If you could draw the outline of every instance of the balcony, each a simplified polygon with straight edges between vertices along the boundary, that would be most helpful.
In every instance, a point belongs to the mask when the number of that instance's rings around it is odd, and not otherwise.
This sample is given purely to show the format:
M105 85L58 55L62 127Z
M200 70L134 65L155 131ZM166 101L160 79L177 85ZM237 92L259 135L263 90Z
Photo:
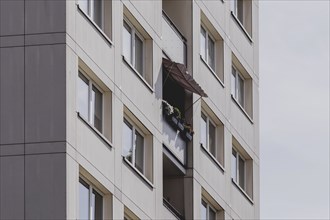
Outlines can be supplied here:
M173 22L165 12L163 10L162 29L162 34L163 50L167 57L176 62L181 63L186 65L187 53L187 49L186 40L185 38L180 32Z
M185 210L185 203L189 204L188 200L191 193L187 194L186 190L185 181L187 161L187 152L192 150L193 128L191 123L193 115L192 108L193 104L192 99L192 92L202 97L207 97L207 95L199 85L187 71L186 67L183 63L174 62L163 57L163 65L162 80L163 84L162 93L163 105L162 103L163 113L163 197L163 203L164 205L176 219L185 219L185 215L187 215L187 210Z
M163 101L163 141L165 145L171 152L176 158L178 160L184 165L186 164L186 148L187 146L186 141L191 141L192 137L192 135L184 126L184 125L181 120L175 113L171 113L169 109L169 104L165 101ZM185 136L187 135L188 137Z
M167 211L168 216L172 219L185 219L184 215L185 199L185 191L184 180L186 172L184 167L178 163L176 159L174 159L172 154L168 151L166 147L163 147L163 204Z
M206 98L207 96L203 90L187 71L184 64L171 61L167 59L163 58L163 92L162 90L163 98L163 143L183 166L186 166L187 143L192 141L194 131L191 123L192 119L192 114L188 114L193 104L191 97L191 93L195 93Z

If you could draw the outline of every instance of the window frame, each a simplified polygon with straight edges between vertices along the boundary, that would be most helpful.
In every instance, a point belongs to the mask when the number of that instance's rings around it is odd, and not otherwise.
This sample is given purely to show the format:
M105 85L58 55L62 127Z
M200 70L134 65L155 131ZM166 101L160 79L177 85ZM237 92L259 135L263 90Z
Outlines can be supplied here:
M80 68L78 70L78 80L84 80L79 76L81 75L87 79L88 81L88 118L85 118L82 114L78 114L94 128L98 131L103 134L104 128L104 102L105 104L104 97L104 93L105 93L85 72L85 71ZM92 102L91 95L93 91L93 87L94 87L100 92L102 96L101 103L102 104L101 109L102 113L101 124L101 130L98 130L95 126L94 115L92 115L92 108L95 108L96 107L92 106ZM80 113L79 109L78 100L77 98L77 112ZM79 96L78 85L77 87L77 97ZM95 113L95 109L94 109L94 113Z
M232 95L237 103L244 109L245 101L245 86L246 80L245 78L235 65L232 65L232 70L231 77L233 77L233 69L235 72L235 82L234 95L233 92L233 88L231 91ZM238 83L238 77L242 79L243 87L241 93L242 91L242 104L239 100L240 93L239 92L240 89Z
M201 24L200 35L201 38L202 32L203 29L205 32L205 53L203 56L201 49L201 44L200 46L200 55L201 57L214 73L216 72L216 59L217 61L216 52L216 41L212 34L209 31L202 22ZM213 42L213 46L214 50L213 54L214 58L213 56L214 67L213 68L210 64L209 57L209 39L210 37ZM200 42L201 43L201 39ZM205 58L204 56L205 54Z
M246 160L233 146L232 151L234 151L236 154L236 181L232 176L232 180L241 188L245 191L246 191L246 183L247 185L246 180ZM244 163L244 186L241 186L240 183L240 172L239 163L239 159L242 159Z
M239 10L238 0L233 0L229 3L231 3L230 8L231 14L246 36L250 42L251 43L253 43L252 34L253 18L252 20L253 15L252 13L252 9L247 13L251 13L251 20L247 20L246 17L246 9L247 5L243 3L243 1L240 3L243 4L241 9L242 11ZM249 26L250 24L250 28Z
M86 12L85 13L102 31L104 28L104 0L98 0L101 1L101 25L99 26L95 20L94 16L95 0L84 0L87 1L87 11L84 11L84 9L81 8L83 7L80 7L82 11ZM81 0L78 0L78 5L81 5L79 4Z
M132 162L127 159L127 156L123 156L125 160L139 172L144 176L145 176L146 169L145 171L145 166L146 160L145 162L146 147L145 134L127 117L124 117L122 122L132 129L132 144L133 142L132 151ZM135 153L136 147L136 136L135 132L138 132L143 138L143 163L142 172L137 168L135 164L136 156L136 151Z
M140 220L140 218L139 218L130 210L125 206L124 209L124 216L123 220Z
M206 114L202 111L201 114L201 120L204 120L205 117L206 121L206 146L204 146L201 142L200 144L215 158L217 158L218 149L217 148L218 139L217 136L217 130L218 128L215 122ZM214 126L215 130L215 138L214 136L215 144L215 154L214 156L210 150L210 144L209 146L210 138L210 134L209 129L210 123ZM204 115L204 119L203 117Z
M122 28L124 29L124 23L126 23L129 28L130 26L131 32L130 31L131 36L131 40L130 38L131 44L130 52L131 60L131 61L126 58L124 54L123 47L122 45L122 54L125 59L138 74L144 79L145 79L146 70L145 69L145 62L146 44L145 40L146 41L142 34L138 31L136 27L130 22L126 16L124 16L123 20L123 24ZM136 36L141 40L142 44L142 72L139 72L137 68L136 67L136 52L135 48L136 43L135 36ZM123 36L122 39L122 43L124 43L123 40Z
M238 18L238 0L232 0L232 8L231 9L234 15ZM242 22L241 20L240 22Z
M206 220L210 220L210 216L209 214L211 209L215 214L215 220L217 219L217 211L208 201L203 198L202 197L201 202L202 206L204 202L206 205Z
M88 214L89 218L86 220L90 220L95 219L92 215L91 209L92 207L92 199L93 191L96 191L102 198L102 218L100 219L103 219L105 214L104 211L104 207L105 201L104 197L105 197L104 193L102 192L97 188L89 181L87 179L80 175L79 177L78 184L87 185L88 185L88 192L89 190L88 197L88 207L89 205ZM78 200L80 204L80 202L80 193L78 193ZM78 213L80 210L80 205L79 206ZM80 216L79 217L80 219Z

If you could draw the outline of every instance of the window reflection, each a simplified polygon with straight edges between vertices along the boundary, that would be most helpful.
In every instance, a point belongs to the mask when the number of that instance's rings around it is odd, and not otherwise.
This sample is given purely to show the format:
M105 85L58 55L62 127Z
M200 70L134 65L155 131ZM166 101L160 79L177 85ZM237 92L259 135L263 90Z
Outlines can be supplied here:
M232 152L232 156L231 167L232 177L235 182L237 182L237 154L235 150L233 148Z
M123 143L123 156L128 160L131 162L132 162L133 146L133 132L132 127L128 122L124 121L123 130L123 135L122 139Z
M88 108L89 90L89 83L87 78L85 77L80 73L79 72L78 88L78 110L81 116L88 120Z
M89 186L84 181L80 180L79 183L79 219L89 219Z
M124 21L123 36L123 54L125 58L128 62L132 63L131 53L132 49L131 31L131 29L129 25Z
M201 120L201 125L200 123L201 128L200 135L201 133L200 141L202 145L206 148L207 146L207 123L206 119L207 120L205 115L203 114L202 113Z

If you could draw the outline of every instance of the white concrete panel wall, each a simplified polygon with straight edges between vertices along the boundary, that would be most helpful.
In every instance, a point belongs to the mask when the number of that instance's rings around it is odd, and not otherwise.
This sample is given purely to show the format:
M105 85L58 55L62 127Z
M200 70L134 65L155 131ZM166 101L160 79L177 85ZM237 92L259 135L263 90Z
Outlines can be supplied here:
M205 103L209 106L223 123L225 127L225 156L224 173L216 166L199 146L199 137L194 136L194 153L201 156L194 156L194 166L197 172L195 178L199 180L194 187L197 192L199 187L206 189L209 193L225 211L225 217L229 219L255 219L259 217L259 120L258 59L258 7L253 3L253 32L252 43L246 36L231 14L229 2L215 1L197 1L194 6L194 40L193 63L194 69L193 73L194 77L205 90L209 97L205 99ZM203 12L214 27L224 40L224 87L217 81L205 64L200 60L199 53L199 20L201 11ZM232 183L231 176L231 163L232 137L236 138L245 150L254 161L253 176L254 179L253 184L253 203L251 203L237 187ZM253 120L252 123L249 119L231 98L231 92L230 83L232 59L232 52L236 56L249 74L253 80ZM200 119L200 102L198 102L194 108L194 124L198 124ZM197 134L199 133L199 128L194 127Z
M162 184L162 159L163 127L161 106L162 88L162 47L166 44L162 40L167 37L176 43L174 36L170 37L170 32L165 32L162 14L162 1L112 1L112 36L108 36L112 42L107 41L78 9L75 1L67 1L66 16L67 40L67 75L66 79L67 95L67 156L67 217L71 219L78 218L78 179L82 168L99 182L102 188L106 189L112 197L112 218L123 219L125 206L141 219L174 219L174 215L163 206ZM230 1L196 1L181 3L183 14L174 16L175 20L179 20L177 25L187 38L188 56L188 70L210 97L202 99L224 125L224 160L223 169L216 165L200 146L199 128L201 107L200 99L193 106L193 121L195 133L192 146L193 150L192 187L193 218L199 218L203 188L225 212L225 219L255 219L259 217L259 95L258 40L258 5L253 2L253 26L252 41L251 43L232 16L230 10ZM76 93L79 59L84 62L112 93L112 138L110 147L77 116ZM153 170L152 187L122 160L122 128L125 105L153 136ZM122 31L124 6L132 14L152 40L152 65L153 82L149 85L144 81L122 60ZM220 83L201 59L199 52L201 10L224 40L224 80ZM234 102L231 97L230 79L231 75L232 53L235 55L250 75L253 81L253 122L251 122ZM253 160L253 202L252 204L231 181L231 152L233 135ZM178 46L172 53L180 57ZM192 101L196 101L199 97L195 94Z

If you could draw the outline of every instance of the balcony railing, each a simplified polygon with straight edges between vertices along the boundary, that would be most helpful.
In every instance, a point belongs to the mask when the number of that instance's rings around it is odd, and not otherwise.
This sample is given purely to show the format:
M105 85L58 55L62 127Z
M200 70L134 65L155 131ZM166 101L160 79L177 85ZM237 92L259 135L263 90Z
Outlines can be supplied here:
M187 55L187 50L186 39L175 25L173 21L169 18L163 10L162 29L162 34L163 50L170 59L176 62L185 64L186 65L187 58L186 53Z
M163 139L164 143L177 159L184 165L186 164L186 142L182 137L179 130L175 130L171 124L170 124L168 119L166 119L164 115L163 118Z

